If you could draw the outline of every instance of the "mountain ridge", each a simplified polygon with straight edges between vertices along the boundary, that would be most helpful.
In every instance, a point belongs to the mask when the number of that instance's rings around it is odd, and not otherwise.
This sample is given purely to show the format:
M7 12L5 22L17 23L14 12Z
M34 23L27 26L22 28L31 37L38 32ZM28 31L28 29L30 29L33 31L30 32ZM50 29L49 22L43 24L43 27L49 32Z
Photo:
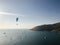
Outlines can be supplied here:
M60 22L52 24L49 24L41 25L33 27L31 30L40 31L47 31L56 32L60 32Z

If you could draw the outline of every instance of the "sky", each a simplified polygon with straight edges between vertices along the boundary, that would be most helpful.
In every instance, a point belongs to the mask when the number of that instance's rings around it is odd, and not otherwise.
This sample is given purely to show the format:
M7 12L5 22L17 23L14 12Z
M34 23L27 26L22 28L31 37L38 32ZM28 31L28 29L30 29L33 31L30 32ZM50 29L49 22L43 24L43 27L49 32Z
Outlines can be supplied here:
M51 24L55 23L60 22L60 0L0 0L0 29L8 29L15 28L26 29L24 28L29 29L36 26L46 24ZM18 25L17 27L16 23L17 25L16 19L17 16L19 18Z

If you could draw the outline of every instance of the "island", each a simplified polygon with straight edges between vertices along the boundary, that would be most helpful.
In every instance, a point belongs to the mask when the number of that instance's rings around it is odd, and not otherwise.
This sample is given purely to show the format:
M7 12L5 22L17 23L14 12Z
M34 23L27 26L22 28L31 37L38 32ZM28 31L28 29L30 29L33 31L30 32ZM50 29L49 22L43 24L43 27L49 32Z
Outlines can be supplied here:
M60 32L60 22L52 24L49 24L41 25L33 27L31 30L38 31L45 31L56 32Z

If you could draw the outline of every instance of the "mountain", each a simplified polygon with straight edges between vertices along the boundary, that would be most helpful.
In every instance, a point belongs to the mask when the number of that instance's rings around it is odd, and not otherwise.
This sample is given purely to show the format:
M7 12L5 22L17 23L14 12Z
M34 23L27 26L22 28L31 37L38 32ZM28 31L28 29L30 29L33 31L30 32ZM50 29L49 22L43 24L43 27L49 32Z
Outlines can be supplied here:
M53 24L49 24L38 26L36 26L30 30L41 31L49 31L56 32L60 32L60 22Z

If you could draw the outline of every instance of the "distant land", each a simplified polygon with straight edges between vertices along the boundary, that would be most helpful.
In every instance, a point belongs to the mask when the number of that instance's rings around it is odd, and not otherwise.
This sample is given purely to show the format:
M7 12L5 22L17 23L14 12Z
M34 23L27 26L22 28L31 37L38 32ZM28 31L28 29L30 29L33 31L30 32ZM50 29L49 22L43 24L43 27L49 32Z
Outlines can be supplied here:
M52 24L48 24L42 25L40 26L41 25L37 26L34 27L30 30L39 31L47 31L56 32L60 32L60 22L57 23Z

